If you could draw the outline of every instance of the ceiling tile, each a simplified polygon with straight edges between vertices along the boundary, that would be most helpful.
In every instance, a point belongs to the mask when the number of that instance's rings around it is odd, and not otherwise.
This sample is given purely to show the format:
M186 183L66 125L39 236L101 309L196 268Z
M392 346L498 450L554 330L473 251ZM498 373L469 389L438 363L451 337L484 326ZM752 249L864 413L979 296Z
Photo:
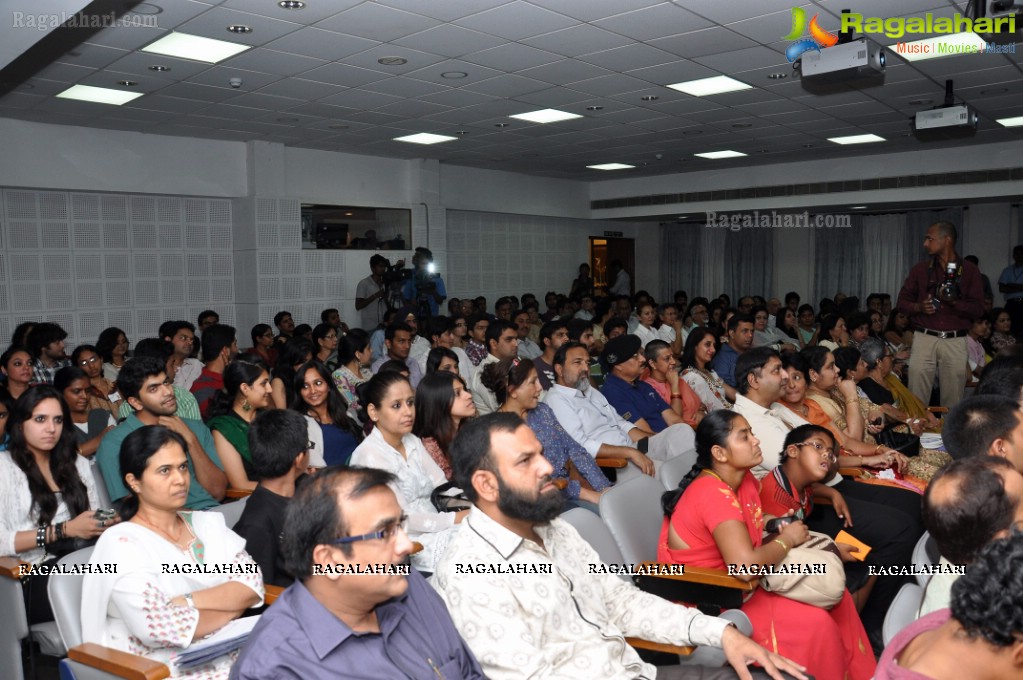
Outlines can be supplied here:
M164 96L156 94L144 97L120 107L127 110L136 109L163 112L170 114L185 114L192 113L207 106L208 102L178 97Z
M221 63L226 67L242 69L285 76L294 76L327 63L325 60L296 55L284 52L260 48L256 48L240 54Z
M450 24L445 24L393 41L397 44L427 52L441 55L451 58L457 58L472 53L498 46L504 43L502 39L475 31Z
M317 23L315 27L345 33L383 42L389 42L424 30L439 24L437 20L422 15L395 9L370 2L366 2L339 13L330 18Z
M407 117L420 117L444 111L447 107L420 100L410 99L404 99L404 100L378 108L379 112Z
M364 0L329 0L329 2L308 2L305 7L298 10L290 10L281 8L276 1L260 0L224 0L220 6L227 8L287 21L308 25L324 19L361 3Z
M365 90L407 98L424 98L425 96L451 90L441 85L404 77L392 77L385 80L363 86Z
M601 29L591 25L585 24L537 36L523 41L525 43L561 55L572 57L630 44L632 41L624 36Z
M437 93L418 97L422 100L443 105L449 107L465 107L483 103L494 99L490 96L476 93L463 89L445 89Z
M320 103L342 106L364 110L374 109L401 101L400 97L353 88L338 94L322 98Z
M739 50L694 58L693 61L727 74L735 74L750 70L774 66L783 66L788 67L788 62L784 56L765 47L757 46Z
M299 99L306 101L312 101L344 91L345 87L297 78L286 78L270 84L258 90L260 93Z
M383 44L339 60L342 63L378 71L390 75L402 75L443 61L445 57L391 44ZM379 60L388 57L406 58L407 64L391 65L380 64Z
M669 53L641 43L634 43L629 45L584 55L577 58L581 61L597 65L619 73L633 70L677 61L677 57Z
M114 26L101 29L93 34L91 29L72 29L72 35L77 32L82 33L82 40L86 40L90 43L95 45L130 50L135 50L152 42L166 34L169 27L150 28L142 26L137 27Z
M726 24L727 28L760 43L768 43L781 40L792 30L792 18L791 11L787 10L782 12L775 12Z
M427 2L420 0L376 0L380 4L417 13L443 21L449 22L510 2L510 0L431 0Z
M519 75L545 81L552 84L564 85L603 76L614 75L610 70L573 59L565 59L554 63L522 71Z
M506 74L493 78L468 85L466 89L479 93L500 97L513 97L531 92L547 89L549 84L538 80L510 74Z
M541 108L558 108L590 99L592 95L563 87L559 87L518 95L515 100L535 105Z
M660 85L665 85L720 75L718 71L689 60L683 60L630 71L627 75Z
M179 26L175 30L179 32L242 44L257 46L265 44L301 28L300 24L218 7L207 11ZM231 33L226 28L231 25L244 25L253 28L252 33L240 34Z
M281 111L299 105L302 101L295 99L275 96L256 92L249 92L235 97L225 102L230 105L265 109L275 111Z
M267 44L267 48L290 53L332 61L340 59L377 46L381 42L351 35L309 27L303 28Z
M226 66L214 66L191 78L188 82L221 87L231 87L230 82L231 78L242 78L242 87L233 90L236 94L241 92L257 90L273 82L280 80L280 76L233 68Z
M579 23L577 20L520 0L515 0L507 4L455 21L457 25L511 40L518 41L556 30L570 27Z
M73 65L99 69L107 66L130 53L126 50L87 43L82 43L60 56L56 61Z
M339 63L330 63L307 72L303 74L303 78L348 87L356 87L388 78L386 74L380 72Z
M630 92L648 87L648 83L636 78L621 74L614 74L590 79L572 84L572 89L596 95L606 96Z
M188 82L175 83L167 86L160 90L160 94L181 98L192 99L204 102L219 102L238 95L238 91L228 87L227 82L223 81L222 86L211 86Z
M664 0L586 0L582 2L567 2L563 0L529 0L532 4L542 6L580 20L587 22L591 22L626 12L641 9L664 3Z
M690 12L675 4L668 2L592 22L597 26L640 41L645 41L711 26L711 22Z
M120 72L142 75L147 75L169 81L179 81L187 79L210 68L210 64L191 60L175 58L139 52L127 52L119 59L108 66L109 69ZM171 71L163 72L158 72L148 69L152 65L159 65L169 67Z
M718 24L724 24L784 10L788 12L793 5L801 5L807 8L808 13L811 17L817 9L811 4L794 2L790 0L759 0L754 4L750 4L734 2L721 2L717 0L684 0L685 7L689 10Z
M463 58L469 62L508 72L516 72L546 64L556 63L562 60L562 56L543 50L517 43L508 43L496 47L467 55Z
M420 69L407 74L409 77L450 87L460 87L501 75L501 71L458 60L448 60L426 68ZM467 76L460 78L449 78L442 76L446 73L463 73Z
M344 106L332 105L316 102L309 102L285 110L289 114L297 114L303 116L314 118L314 123L321 122L325 125L336 123L337 120L360 111L356 108L349 108Z

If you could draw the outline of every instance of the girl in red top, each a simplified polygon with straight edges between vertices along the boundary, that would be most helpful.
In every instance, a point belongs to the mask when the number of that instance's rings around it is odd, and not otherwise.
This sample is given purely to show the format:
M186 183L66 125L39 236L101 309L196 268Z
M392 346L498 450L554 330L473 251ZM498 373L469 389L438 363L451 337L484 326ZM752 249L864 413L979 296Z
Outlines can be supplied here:
M709 413L696 429L697 462L675 491L667 492L661 501L666 515L659 542L658 561L725 570L727 564L744 565L750 573L755 567L778 565L791 548L805 542L809 532L799 519L784 527L776 539L763 543L764 518L757 481L750 470L763 460L758 442L745 418L732 411L719 410ZM753 639L768 649L806 666L808 672L821 680L868 680L875 671L875 660L865 632L848 591L834 608L826 610L757 588L742 609L753 625ZM737 577L747 581L755 579L752 574Z

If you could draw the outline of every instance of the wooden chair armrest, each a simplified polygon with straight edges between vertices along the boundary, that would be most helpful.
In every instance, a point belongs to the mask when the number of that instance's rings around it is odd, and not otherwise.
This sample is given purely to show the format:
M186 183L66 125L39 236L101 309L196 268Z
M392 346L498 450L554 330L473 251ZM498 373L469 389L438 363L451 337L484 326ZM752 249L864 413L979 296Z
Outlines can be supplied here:
M820 498L814 497L813 502L817 505L829 506L833 506L833 501L829 498Z
M755 580L747 582L728 575L724 570L702 568L686 566L684 575L639 574L633 577L637 587L646 592L674 602L682 602L696 607L705 614L717 615L723 610L740 608L750 593L759 583ZM657 565L655 561L643 565Z
M686 656L690 655L695 651L695 647L675 645L653 642L631 637L624 638L628 644L634 648L682 656Z
M413 542L413 546L412 550L410 554L416 554L422 551L425 547L419 542Z
M19 581L22 575L20 570L22 566L28 566L28 564L15 557L0 557L0 576L11 578Z
M270 584L265 584L264 589L265 587L264 604L266 605L270 605L274 603L278 597L282 594L285 589L283 587Z
M629 461L625 458L614 456L597 456L596 461L599 467L617 469L621 469L627 467Z
M839 467L839 473L845 476L853 477L853 478L862 476L865 470L861 467Z
M752 591L758 586L758 580L746 582L728 574L725 570L686 566L684 574L649 574L650 578L696 583L748 591ZM662 565L657 562L644 562L639 566L655 568Z
M226 490L225 495L225 499L238 499L245 498L249 496L253 493L253 490L245 489L240 489L231 487Z
M170 676L170 667L147 658L131 654L93 643L84 643L67 651L68 657L72 660L128 680L161 680Z
M947 414L949 410L949 407L937 406L932 406L927 409L930 413L941 414Z

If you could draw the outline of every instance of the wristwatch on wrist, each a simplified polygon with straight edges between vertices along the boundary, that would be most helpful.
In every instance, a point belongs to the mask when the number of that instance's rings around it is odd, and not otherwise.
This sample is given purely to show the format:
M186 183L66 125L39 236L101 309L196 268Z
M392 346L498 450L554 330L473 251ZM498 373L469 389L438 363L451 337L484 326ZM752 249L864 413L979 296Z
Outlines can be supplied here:
M197 609L193 599L192 593L189 592L184 594L183 596L188 606L194 609Z

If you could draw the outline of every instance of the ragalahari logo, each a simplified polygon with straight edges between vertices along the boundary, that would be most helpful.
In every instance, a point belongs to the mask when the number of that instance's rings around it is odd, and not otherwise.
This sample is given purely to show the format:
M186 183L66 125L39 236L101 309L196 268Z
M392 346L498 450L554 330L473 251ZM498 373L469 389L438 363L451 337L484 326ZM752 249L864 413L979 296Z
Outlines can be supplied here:
M790 33L783 38L794 42L786 49L786 57L790 63L795 61L804 53L811 50L819 51L825 48L830 47L838 43L838 35L821 27L818 22L818 16L816 13L808 23L806 17L806 11L800 7L791 7L792 27ZM810 38L803 38L804 31L808 29Z

